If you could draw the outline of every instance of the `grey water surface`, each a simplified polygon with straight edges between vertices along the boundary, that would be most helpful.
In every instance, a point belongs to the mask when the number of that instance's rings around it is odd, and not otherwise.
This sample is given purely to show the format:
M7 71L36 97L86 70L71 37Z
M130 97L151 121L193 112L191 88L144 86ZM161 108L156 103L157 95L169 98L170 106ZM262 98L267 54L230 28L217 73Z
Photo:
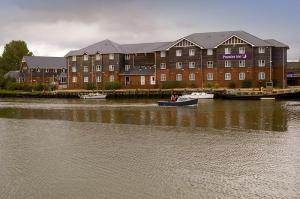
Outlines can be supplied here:
M201 100L197 107L164 108L156 106L156 100L104 100L18 99L1 98L0 103L0 198L34 198L131 198L236 198L300 198L300 101L243 101Z

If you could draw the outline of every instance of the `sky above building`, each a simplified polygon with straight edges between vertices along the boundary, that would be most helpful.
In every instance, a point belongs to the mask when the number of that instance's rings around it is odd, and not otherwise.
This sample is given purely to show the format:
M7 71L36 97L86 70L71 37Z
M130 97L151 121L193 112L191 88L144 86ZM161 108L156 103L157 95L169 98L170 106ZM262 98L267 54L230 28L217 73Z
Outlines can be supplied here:
M0 53L2 53L5 44L13 40L23 40L27 42L29 48L35 55L54 56L64 56L69 50L82 48L91 44L107 39L123 44L130 43L168 41L173 41L192 33L201 32L209 32L235 30L244 30L263 39L273 38L289 45L288 60L300 60L300 28L299 24L300 14L300 0L294 0L213 0L143 0L53 0L49 1L41 0L0 0Z

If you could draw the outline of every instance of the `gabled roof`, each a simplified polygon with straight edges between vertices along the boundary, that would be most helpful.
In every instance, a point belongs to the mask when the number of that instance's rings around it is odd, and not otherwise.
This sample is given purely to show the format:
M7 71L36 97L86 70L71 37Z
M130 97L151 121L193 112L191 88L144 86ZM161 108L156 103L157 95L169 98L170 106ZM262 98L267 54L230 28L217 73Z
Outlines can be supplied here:
M130 54L131 53L147 53L156 51L156 49L161 47L162 46L166 46L164 45L171 43L169 42L157 42L153 43L148 43L130 44L125 44L121 45L124 50L124 53Z
M279 47L288 48L289 50L289 46L288 45L278 41L274 39L266 39L268 40L264 40L274 47Z
M17 71L10 71L5 74L4 77L5 78L17 79L22 76L19 70Z
M28 68L48 68L48 69L52 68L57 69L66 68L66 61L64 57L53 57L35 56L24 56L22 62L26 62Z

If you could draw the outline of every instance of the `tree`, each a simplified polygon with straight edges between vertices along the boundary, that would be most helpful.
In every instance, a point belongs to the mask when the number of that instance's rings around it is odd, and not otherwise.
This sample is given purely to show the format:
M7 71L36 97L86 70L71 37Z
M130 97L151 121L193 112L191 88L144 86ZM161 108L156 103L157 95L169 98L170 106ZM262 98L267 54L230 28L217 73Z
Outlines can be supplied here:
M14 41L14 40L9 43L5 45L4 50L2 56L2 58L0 58L0 73L2 73L2 75L9 71L14 70L19 70L23 56L30 56L34 55L28 50L27 45L25 41Z

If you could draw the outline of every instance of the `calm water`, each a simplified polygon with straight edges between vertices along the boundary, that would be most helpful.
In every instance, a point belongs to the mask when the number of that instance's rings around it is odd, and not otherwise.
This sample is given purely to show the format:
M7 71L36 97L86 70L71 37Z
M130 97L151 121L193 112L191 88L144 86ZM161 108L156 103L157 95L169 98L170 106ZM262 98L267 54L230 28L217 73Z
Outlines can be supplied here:
M110 101L92 101L49 99L7 99L0 99L0 198L113 198L263 198L300 198L300 101L236 101L202 100L197 107L165 108L157 107L154 100Z

